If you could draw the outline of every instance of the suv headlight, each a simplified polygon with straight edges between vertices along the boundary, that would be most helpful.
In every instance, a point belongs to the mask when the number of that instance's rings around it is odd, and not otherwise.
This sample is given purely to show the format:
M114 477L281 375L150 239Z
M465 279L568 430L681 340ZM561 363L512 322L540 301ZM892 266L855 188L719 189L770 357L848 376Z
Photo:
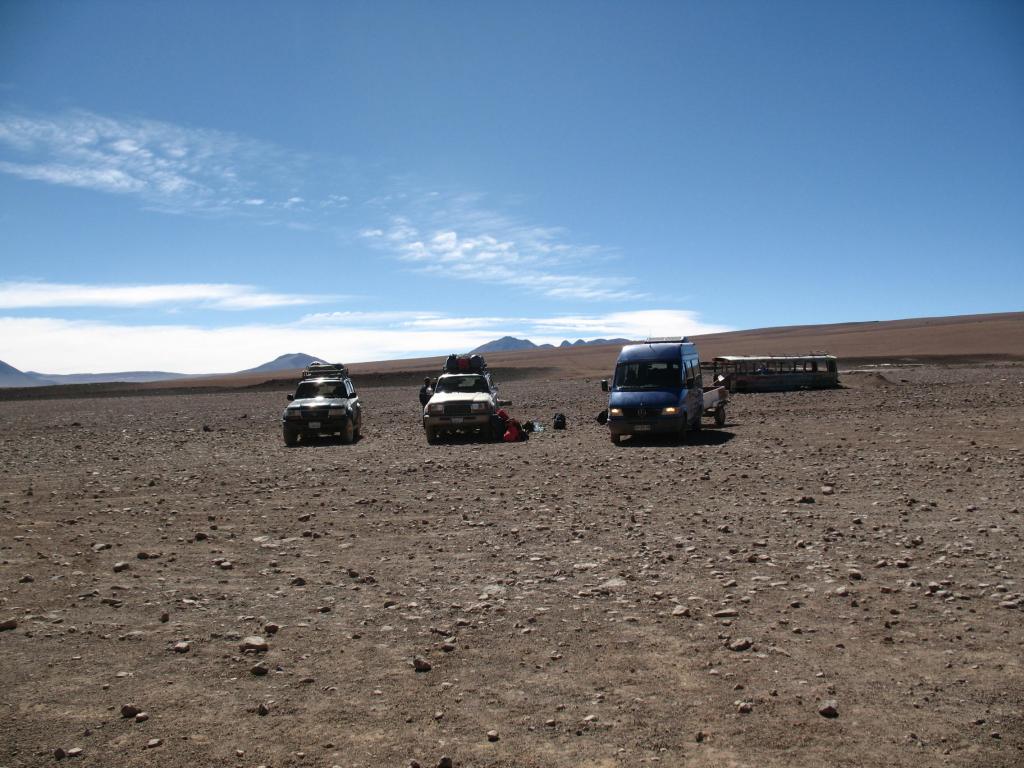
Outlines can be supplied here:
M443 415L444 411L444 406L440 403L436 403L434 404L429 404L427 407L427 412L432 415Z
M342 408L335 408L329 409L328 414L328 418L335 418L344 416L346 414L346 410L343 406Z
M486 412L490 410L490 404L485 402L472 402L470 408L471 412L475 412L479 413Z
M617 407L613 407L609 409L609 416L622 416L622 409Z

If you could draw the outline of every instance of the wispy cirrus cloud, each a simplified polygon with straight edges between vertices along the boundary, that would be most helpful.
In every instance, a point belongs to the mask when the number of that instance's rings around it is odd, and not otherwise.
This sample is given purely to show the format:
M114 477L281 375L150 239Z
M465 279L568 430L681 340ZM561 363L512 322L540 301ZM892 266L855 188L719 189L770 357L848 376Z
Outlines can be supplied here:
M485 194L433 189L407 174L383 175L368 180L347 159L310 157L272 144L225 132L138 118L114 118L80 110L49 117L0 113L0 173L39 182L138 198L149 208L175 214L232 215L302 231L328 231L347 244L361 243L390 258L397 269L486 285L512 286L533 296L562 301L617 301L649 298L630 277L609 271L619 255L613 248L580 242L564 229L513 217L494 209ZM342 182L350 195L336 191Z
M612 278L581 273L580 266L592 267L610 260L611 254L597 246L575 244L566 240L561 230L518 223L501 216L459 206L455 209L445 208L443 199L431 201L439 208L426 218L442 225L424 230L405 215L395 216L387 229L362 230L361 236L419 271L458 280L518 287L528 292L556 299L619 300L644 298L645 294L631 289L632 280L626 277Z
M119 119L78 111L52 117L0 114L0 144L6 156L0 163L0 172L35 181L118 194L135 194L149 204L171 212L205 213L233 211L244 205L264 204L269 191L280 192L282 208L294 195L284 195L288 180L303 168L306 160L300 153L284 151L271 144L214 130L190 128L164 122L135 118Z
M224 310L248 310L324 303L342 298L338 296L286 294L263 291L253 286L236 284L197 283L130 285L92 285L21 281L17 282L0 282L0 309L21 309L67 307L150 307L158 305L185 304Z

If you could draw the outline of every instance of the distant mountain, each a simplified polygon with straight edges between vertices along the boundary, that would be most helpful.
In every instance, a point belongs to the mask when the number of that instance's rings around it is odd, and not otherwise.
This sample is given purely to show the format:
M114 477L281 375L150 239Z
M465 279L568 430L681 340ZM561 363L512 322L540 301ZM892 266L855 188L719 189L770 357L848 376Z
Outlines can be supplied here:
M312 356L304 353L290 353L279 356L273 360L253 368L238 372L241 373L255 373L285 371L305 368L309 363L318 361L327 362L325 358Z
M487 353L531 349L548 349L555 348L550 344L544 344L538 345L527 339L520 339L510 336L506 336L486 343L474 349L471 353L483 354ZM579 346L607 344L628 344L631 340L620 338L606 339L601 338L588 341L577 339L574 343L564 339L557 347L561 348Z
M71 374L49 374L33 372L28 372L29 374L44 379L44 384L84 384L107 383L140 383L188 378L192 375L171 372L153 371L129 371L125 372L95 373Z
M471 354L482 354L496 352L511 351L529 349L536 349L537 345L526 339L520 339L510 336L506 336L499 339L493 340L482 345L472 350Z
M46 386L53 383L40 375L29 372L23 372L0 360L0 388L17 387L27 387Z

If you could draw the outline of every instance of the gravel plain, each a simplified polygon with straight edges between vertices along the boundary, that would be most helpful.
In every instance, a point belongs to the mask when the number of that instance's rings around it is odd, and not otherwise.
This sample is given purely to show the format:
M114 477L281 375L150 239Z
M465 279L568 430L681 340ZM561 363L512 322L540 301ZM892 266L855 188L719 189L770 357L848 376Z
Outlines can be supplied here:
M604 404L596 379L526 378L504 386L515 416L547 426L526 443L425 445L414 388L365 388L365 437L351 447L328 441L287 450L277 427L284 391L0 401L0 765L165 766L439 766L670 766L1019 766L1024 764L1024 523L1024 365L928 366L849 374L839 390L734 396L727 424L684 441L613 446L594 417ZM550 430L557 411L568 415L568 431Z

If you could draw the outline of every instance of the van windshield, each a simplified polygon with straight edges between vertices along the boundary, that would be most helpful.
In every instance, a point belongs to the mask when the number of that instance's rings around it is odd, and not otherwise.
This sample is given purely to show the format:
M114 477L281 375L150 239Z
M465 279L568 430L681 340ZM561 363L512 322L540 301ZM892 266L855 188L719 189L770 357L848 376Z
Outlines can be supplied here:
M615 369L614 384L615 388L624 390L659 389L677 389L681 387L681 365L678 360L672 361L638 361L618 364Z

